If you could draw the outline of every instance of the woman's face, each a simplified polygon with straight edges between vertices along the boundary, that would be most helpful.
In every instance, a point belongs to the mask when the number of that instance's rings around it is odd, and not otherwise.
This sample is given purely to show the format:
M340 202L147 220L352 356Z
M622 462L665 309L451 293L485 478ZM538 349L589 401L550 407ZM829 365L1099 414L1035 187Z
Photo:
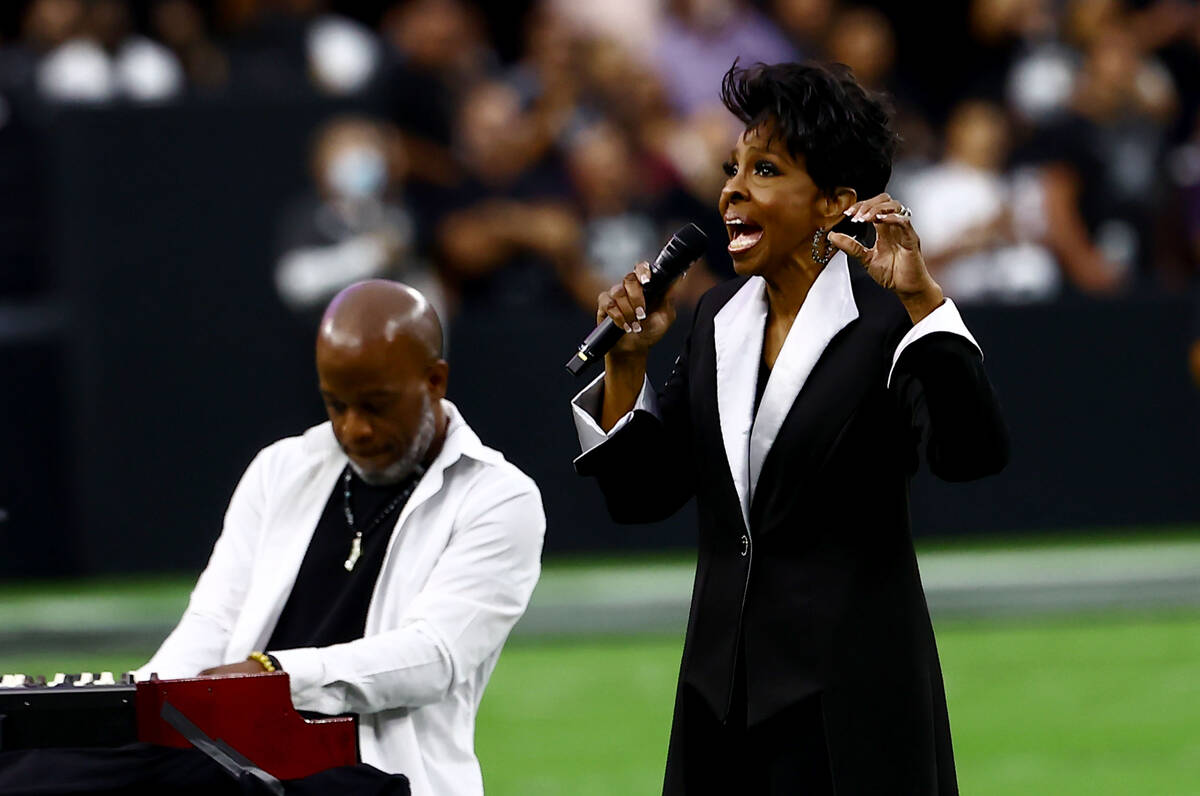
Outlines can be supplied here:
M792 158L780 134L774 136L775 124L768 122L739 136L729 160L724 166L727 177L719 199L719 207L730 237L729 250L737 274L770 276L789 264L810 257L812 238L817 228L823 225L826 200L806 171L803 158Z

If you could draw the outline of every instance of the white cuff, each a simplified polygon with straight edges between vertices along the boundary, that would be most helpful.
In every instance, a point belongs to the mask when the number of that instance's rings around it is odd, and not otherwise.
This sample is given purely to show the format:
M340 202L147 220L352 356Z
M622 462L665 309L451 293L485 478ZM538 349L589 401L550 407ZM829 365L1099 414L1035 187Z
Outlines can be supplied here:
M571 403L578 437L582 453L586 453L605 441L612 434L616 432L626 424L636 410L646 411L658 417L659 413L656 395L647 377L631 411L622 417L606 434L597 421L601 414L604 389L603 382L604 374L600 374L592 382L573 398Z
M947 297L942 304L910 329L897 346L887 381L889 387L897 362L905 348L922 337L935 332L948 332L959 335L965 338L980 351L980 356L983 356L982 349L965 325L955 304Z
M324 666L319 650L315 648L298 648L284 651L268 651L279 661L281 669L289 675L290 689L293 697L306 691L319 688L324 684Z

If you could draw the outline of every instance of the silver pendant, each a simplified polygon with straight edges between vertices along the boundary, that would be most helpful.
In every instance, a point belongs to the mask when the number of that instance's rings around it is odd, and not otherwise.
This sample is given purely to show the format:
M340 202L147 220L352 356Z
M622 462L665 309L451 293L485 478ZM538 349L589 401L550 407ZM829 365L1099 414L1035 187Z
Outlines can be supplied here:
M357 532L351 543L349 556L344 563L344 568L348 571L352 571L361 555L361 546L362 532Z

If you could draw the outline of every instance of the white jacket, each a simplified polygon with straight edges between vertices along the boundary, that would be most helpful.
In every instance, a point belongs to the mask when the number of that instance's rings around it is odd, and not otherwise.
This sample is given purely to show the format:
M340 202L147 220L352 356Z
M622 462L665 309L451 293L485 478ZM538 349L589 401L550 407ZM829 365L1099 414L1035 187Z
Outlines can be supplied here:
M368 610L364 639L322 648L271 650L289 675L295 708L331 714L358 712L361 760L383 770L408 775L414 795L482 794L482 778L473 745L476 710L507 635L524 611L539 575L545 518L537 485L496 451L483 445L450 402L441 402L449 419L446 442L398 517ZM208 667L245 660L250 651L264 649L286 601L320 516L347 461L327 422L262 449L247 469L231 498L223 529L180 622L137 676L189 677Z

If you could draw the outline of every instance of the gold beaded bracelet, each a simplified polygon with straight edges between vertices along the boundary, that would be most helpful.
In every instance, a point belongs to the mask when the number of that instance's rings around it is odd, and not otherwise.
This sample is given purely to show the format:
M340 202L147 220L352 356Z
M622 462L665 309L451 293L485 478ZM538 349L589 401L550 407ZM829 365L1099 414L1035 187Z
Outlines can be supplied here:
M254 651L248 654L248 660L252 660L260 664L267 673L276 672L276 667L269 656L260 651Z

